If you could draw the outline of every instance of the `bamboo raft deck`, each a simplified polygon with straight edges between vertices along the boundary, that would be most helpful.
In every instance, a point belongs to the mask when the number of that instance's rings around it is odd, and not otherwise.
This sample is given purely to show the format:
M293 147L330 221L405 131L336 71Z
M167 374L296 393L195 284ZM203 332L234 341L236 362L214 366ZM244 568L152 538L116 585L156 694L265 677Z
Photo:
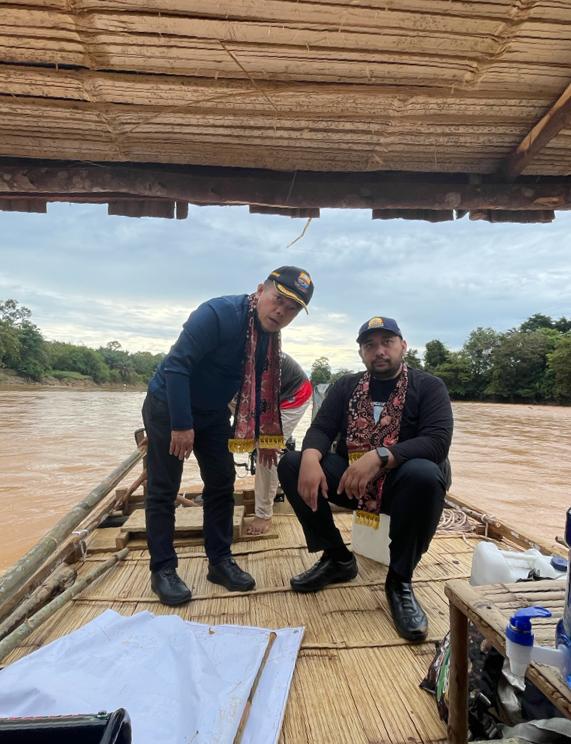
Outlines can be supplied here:
M81 544L80 529L61 539L54 552L61 557L59 571L77 573L71 592L82 589L6 654L1 647L6 640L7 607L16 603L5 594L0 629L0 662L5 665L86 624L109 608L127 616L146 610L159 615L174 613L187 620L211 624L236 624L275 628L304 625L305 633L292 684L281 735L281 744L332 743L436 744L447 741L446 726L439 718L433 698L418 687L434 655L434 645L449 629L449 610L444 588L448 581L469 578L473 548L480 539L496 539L524 549L536 543L463 504L467 518L480 534L454 531L454 520L447 519L415 572L415 590L429 617L429 636L423 644L411 645L398 636L391 621L384 593L386 567L359 556L359 576L352 582L331 586L316 594L302 595L290 591L289 577L309 567L316 558L307 551L301 527L287 504L277 504L273 526L267 537L249 537L243 533L236 539L233 551L241 566L257 579L256 590L246 593L230 593L206 580L207 562L202 540L187 531L197 520L189 513L183 520L184 533L176 540L180 574L193 591L192 603L178 608L164 607L150 589L147 548L139 533L130 534L127 542L122 527L98 527L106 515L118 513L118 503L139 522L142 494L132 494L126 503L125 488L112 492L119 479L110 477L98 494L101 501L81 525L96 526ZM347 543L351 542L351 513L338 511L334 517ZM19 589L19 603L46 579L28 581L26 591ZM252 509L252 491L240 494L246 514ZM140 458L135 453L124 463L128 472ZM83 587L95 570L102 573L95 581ZM0 581L2 591L7 585L8 572ZM180 506L181 515L195 509ZM459 512L446 510L449 517ZM54 602L66 599L62 593ZM37 606L27 614L34 616ZM553 551L553 546L538 546Z
M433 699L418 687L434 654L434 643L448 631L448 603L443 590L447 580L469 577L473 545L481 538L474 535L438 534L417 570L414 585L430 619L429 638L421 645L410 645L398 637L390 619L383 588L386 568L368 559L359 558L360 574L354 582L330 587L315 595L300 595L289 590L289 577L310 566L315 558L307 553L301 528L293 514L283 513L275 515L276 537L238 541L233 550L242 567L256 576L256 590L248 593L230 593L206 580L207 561L202 545L179 546L179 573L193 590L193 602L180 608L163 607L150 589L147 550L130 549L128 556L56 613L3 660L7 664L92 620L108 607L126 616L145 610L158 614L176 613L184 619L211 624L230 623L268 627L305 626L305 634L296 669L281 736L281 742L385 742L392 744L419 742L430 744L446 741L446 727L439 719ZM78 570L79 579L109 558L115 550L113 537L109 542L109 551L101 550L107 529L96 530L93 542L98 552L88 551ZM336 513L336 520L347 542L351 540L351 513Z

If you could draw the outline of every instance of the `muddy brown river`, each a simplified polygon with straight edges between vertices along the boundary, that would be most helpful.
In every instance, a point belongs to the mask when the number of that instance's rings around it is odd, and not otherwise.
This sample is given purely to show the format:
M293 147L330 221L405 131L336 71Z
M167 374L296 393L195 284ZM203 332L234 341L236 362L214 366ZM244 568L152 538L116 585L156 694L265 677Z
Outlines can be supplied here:
M0 390L0 570L5 569L20 557L77 502L81 499L134 449L133 431L141 425L140 410L145 393L129 391L78 391L39 388L35 390ZM453 471L453 493L524 531L551 540L563 532L565 512L571 504L571 408L539 406L455 403L455 433L451 455ZM191 457L186 465L183 485L201 482L196 464ZM298 444L309 421L308 414L296 433Z

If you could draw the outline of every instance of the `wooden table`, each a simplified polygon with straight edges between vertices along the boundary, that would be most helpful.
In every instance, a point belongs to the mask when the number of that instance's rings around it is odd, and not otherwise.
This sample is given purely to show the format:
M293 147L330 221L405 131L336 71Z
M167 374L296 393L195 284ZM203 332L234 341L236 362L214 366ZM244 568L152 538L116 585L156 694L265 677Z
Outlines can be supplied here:
M465 580L454 580L446 584L445 591L450 603L450 648L449 705L448 738L449 744L466 744L468 732L468 621L472 622L480 633L501 653L505 655L505 628L511 616L517 609L534 605L546 607L554 615L550 618L533 620L535 644L554 646L555 628L563 613L565 594L565 582L561 580L492 585L473 587ZM531 663L526 675L566 717L571 718L571 692L556 668Z

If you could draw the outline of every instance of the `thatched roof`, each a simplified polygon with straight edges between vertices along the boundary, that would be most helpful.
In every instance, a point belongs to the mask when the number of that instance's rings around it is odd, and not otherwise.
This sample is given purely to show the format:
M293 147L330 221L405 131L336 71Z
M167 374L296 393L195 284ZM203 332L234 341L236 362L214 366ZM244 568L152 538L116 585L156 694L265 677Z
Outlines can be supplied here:
M380 184L387 172L399 173L403 183L432 182L433 175L471 186L498 181L510 195L510 182L519 177L554 177L546 185L566 189L564 198L532 205L508 198L491 208L486 200L467 208L477 217L489 217L488 210L540 211L571 206L567 176L571 171L571 130L565 128L571 77L571 6L564 0L381 0L324 1L274 0L11 0L0 12L0 157L105 163L169 165L278 171L287 179L296 173L374 173ZM426 209L424 202L403 204L362 204L382 211L376 217L395 216L383 210ZM265 206L292 207L282 196ZM335 206L324 190L319 206ZM465 206L452 203L437 219ZM264 207L246 192L242 201ZM21 198L39 195L31 188L18 194Z

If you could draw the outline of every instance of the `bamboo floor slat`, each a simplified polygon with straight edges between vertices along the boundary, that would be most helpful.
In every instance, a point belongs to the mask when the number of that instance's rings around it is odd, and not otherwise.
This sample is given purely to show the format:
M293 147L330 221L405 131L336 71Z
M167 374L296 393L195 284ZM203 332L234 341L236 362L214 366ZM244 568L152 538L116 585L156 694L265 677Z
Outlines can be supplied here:
M161 605L149 586L148 553L136 546L125 559L45 623L3 661L10 662L92 620L108 607L126 616L145 610L161 615L175 612L185 619L209 624L230 623L268 627L305 626L305 634L296 669L281 736L281 744L343 743L434 744L446 741L445 727L439 719L433 699L418 687L434 653L434 643L448 631L448 606L443 587L448 579L469 577L472 550L478 540L447 532L437 535L415 573L416 592L429 617L430 627L427 642L414 646L406 643L397 635L390 618L384 593L385 567L365 558L358 558L360 573L355 581L330 587L314 595L295 594L289 588L289 578L313 564L316 556L308 554L300 526L289 514L273 516L277 538L265 540L246 540L235 545L240 565L255 576L257 584L255 592L232 594L206 580L207 562L201 544L179 547L179 573L193 589L194 601L177 609ZM334 516L346 542L351 542L351 514L339 512ZM90 553L78 570L79 577L93 569L93 564L109 556L105 552ZM518 602L512 594L505 601Z

